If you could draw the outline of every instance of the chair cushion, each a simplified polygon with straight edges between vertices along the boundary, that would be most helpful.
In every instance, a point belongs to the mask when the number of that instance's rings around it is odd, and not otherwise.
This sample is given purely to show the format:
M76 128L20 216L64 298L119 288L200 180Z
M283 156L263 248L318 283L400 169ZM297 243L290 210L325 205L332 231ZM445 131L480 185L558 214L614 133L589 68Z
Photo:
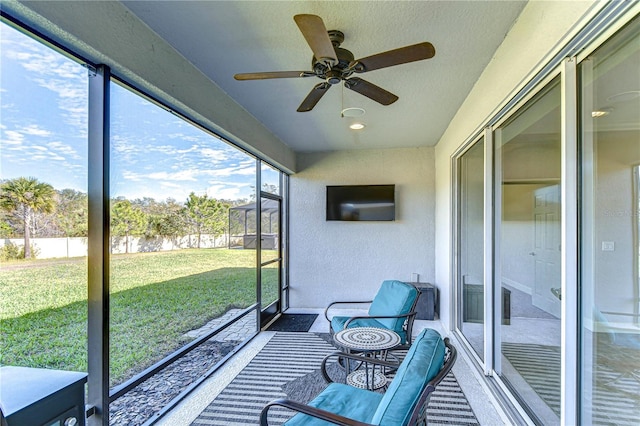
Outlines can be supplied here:
M372 419L371 423L384 426L397 426L406 425L422 391L431 379L437 375L444 363L445 349L444 341L438 332L432 329L426 329L421 332L412 345L382 399Z
M375 407L379 404L383 396L378 393L356 388L340 383L331 383L313 400L308 405L318 408L356 420L367 423L371 422ZM327 426L333 424L305 414L298 413L284 424L288 426L296 426L300 425L311 426Z
M349 324L349 328L358 327L364 327L387 328L375 319L366 318L362 318L353 321ZM344 329L345 323L352 317L346 316L334 316L331 320L331 326L335 333Z
M406 314L410 312L418 296L418 292L415 287L407 283L395 280L385 280L382 284L370 306L369 311L370 316L382 315L385 316ZM407 317L402 318L377 319L383 326L394 331L402 336L403 325Z

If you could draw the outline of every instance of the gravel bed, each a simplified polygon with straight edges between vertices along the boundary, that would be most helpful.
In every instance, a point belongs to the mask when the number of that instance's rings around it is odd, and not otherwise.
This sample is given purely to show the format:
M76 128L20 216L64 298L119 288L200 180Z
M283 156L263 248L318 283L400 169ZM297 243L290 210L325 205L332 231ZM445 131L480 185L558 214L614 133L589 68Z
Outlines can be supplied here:
M134 388L110 404L110 425L127 426L138 426L143 424L155 414L165 407L167 403L177 396L188 386L198 379L221 359L235 348L241 342L229 341L222 342L216 341L208 341L201 345Z

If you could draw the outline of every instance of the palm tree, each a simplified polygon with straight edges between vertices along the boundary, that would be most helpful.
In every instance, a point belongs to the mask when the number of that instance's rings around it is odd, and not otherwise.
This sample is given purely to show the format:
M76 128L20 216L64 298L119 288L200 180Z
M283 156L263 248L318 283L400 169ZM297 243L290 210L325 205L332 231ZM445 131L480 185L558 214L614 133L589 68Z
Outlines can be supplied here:
M17 213L21 219L24 226L24 258L31 258L30 235L33 212L41 212L50 213L54 210L55 204L55 189L49 184L40 181L33 177L20 177L3 182L0 186L0 208L7 211Z

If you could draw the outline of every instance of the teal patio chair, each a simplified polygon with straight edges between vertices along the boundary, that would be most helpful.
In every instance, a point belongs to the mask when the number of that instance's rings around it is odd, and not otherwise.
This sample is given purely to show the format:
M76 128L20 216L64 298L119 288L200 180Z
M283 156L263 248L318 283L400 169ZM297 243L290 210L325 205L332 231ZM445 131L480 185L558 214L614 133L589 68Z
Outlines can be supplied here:
M413 284L395 280L384 280L381 286L373 300L365 301L337 301L330 304L325 310L325 317L330 323L330 333L333 334L346 328L359 327L372 327L392 330L400 336L402 345L411 345L412 328L416 313L415 309L420 292ZM330 316L330 309L339 304L369 304L368 314L361 316Z
M456 360L457 351L447 338L443 339L438 332L432 329L426 329L418 335L398 369L391 383L384 394L333 382L326 373L326 360L332 357L358 358L358 355L339 352L330 355L322 362L322 372L329 385L310 402L306 404L286 399L278 399L267 404L261 412L260 426L269 426L269 410L273 407L284 407L298 413L283 424L287 426L326 426L333 424L348 426L411 426L428 424L426 409L431 395L442 380L451 370ZM396 364L374 359L370 363L392 368Z

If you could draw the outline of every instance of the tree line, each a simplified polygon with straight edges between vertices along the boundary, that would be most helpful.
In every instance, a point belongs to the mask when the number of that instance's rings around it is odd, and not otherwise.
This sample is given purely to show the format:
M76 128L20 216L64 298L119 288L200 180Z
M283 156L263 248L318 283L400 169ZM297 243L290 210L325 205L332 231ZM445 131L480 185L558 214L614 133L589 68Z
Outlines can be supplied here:
M24 238L24 258L33 257L29 239L37 237L86 237L88 233L88 195L80 191L69 189L56 190L53 186L32 177L20 177L0 182L0 238ZM229 208L247 203L247 199L235 200L220 200L191 192L186 201L180 202L171 198L161 201L147 197L131 200L121 197L111 199L111 236L126 238L126 247L130 237L164 237L173 238L189 234L197 234L197 243L200 248L200 237L204 234L222 235L227 231Z

